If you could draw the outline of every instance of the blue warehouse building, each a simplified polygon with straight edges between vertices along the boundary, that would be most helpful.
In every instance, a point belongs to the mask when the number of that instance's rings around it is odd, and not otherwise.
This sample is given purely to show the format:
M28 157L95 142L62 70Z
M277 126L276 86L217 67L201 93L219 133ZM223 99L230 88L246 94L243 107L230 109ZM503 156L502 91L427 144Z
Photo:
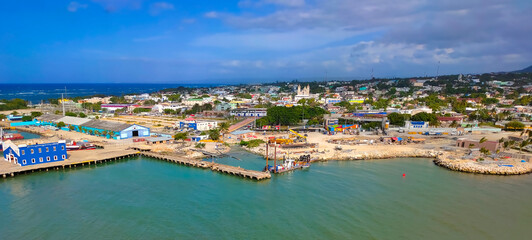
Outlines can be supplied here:
M57 126L58 123L63 122L66 126L65 130L70 130L108 138L121 139L126 139L136 137L150 137L150 129L146 127L134 124L130 124L108 121L84 118L56 115L50 114L48 115L44 115L39 118L41 125L48 125Z
M4 160L17 165L22 166L34 165L39 164L51 162L63 161L67 159L66 144L64 140L58 142L30 145L16 145L10 141L3 142L2 146L4 158Z

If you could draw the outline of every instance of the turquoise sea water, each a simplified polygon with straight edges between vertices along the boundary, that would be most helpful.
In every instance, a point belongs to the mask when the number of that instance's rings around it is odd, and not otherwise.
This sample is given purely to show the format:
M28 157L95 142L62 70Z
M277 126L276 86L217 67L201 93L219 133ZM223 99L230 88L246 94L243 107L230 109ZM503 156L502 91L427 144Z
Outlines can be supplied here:
M308 170L274 176L271 180L256 182L214 172L138 157L123 161L73 170L37 173L8 179L0 179L0 239L274 239L527 239L532 232L532 187L532 175L504 177L467 174L449 171L436 166L428 159L399 159L316 163ZM238 150L235 155L242 160L220 159L216 161L258 169L265 163L260 157Z
M13 130L9 130L5 132L10 133L19 133L23 136L25 140L32 139L40 138L41 136L37 134L21 131Z

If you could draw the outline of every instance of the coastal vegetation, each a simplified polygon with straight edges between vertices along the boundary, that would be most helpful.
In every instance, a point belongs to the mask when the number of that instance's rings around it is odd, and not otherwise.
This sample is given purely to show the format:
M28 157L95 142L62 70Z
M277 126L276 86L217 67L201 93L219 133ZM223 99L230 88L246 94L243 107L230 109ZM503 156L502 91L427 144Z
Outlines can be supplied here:
M505 127L506 129L515 130L523 130L525 127L526 126L522 123L518 121L511 121L506 124L505 123Z
M6 100L4 99L0 100L0 111L13 110L20 109L24 109L28 108L26 100L18 99L19 98L11 100Z
M320 123L323 115L328 113L326 110L320 107L298 106L290 107L278 106L267 109L267 116L261 118L257 120L257 126L270 125L296 125L304 119L309 119L308 124L310 125Z
M188 138L188 133L186 132L180 132L174 135L174 140L178 140L179 142L179 140L184 141Z
M251 148L259 147L260 145L266 143L263 140L259 139L255 139L247 141L241 140L239 144L239 145L244 147Z

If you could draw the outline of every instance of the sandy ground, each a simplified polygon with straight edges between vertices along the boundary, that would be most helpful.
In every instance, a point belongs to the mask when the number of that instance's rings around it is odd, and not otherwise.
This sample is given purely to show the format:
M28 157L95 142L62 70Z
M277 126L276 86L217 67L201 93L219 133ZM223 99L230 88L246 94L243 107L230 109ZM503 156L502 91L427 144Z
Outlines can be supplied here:
M416 156L424 156L431 157L442 152L458 152L459 155L464 155L468 149L463 149L455 147L456 138L465 138L478 140L484 137L492 141L498 141L501 137L515 136L519 136L520 133L505 132L499 133L467 135L461 136L452 136L446 135L437 137L433 136L411 135L391 132L388 137L400 137L404 138L411 137L425 139L425 143L407 143L403 145L392 143L381 143L379 140L382 136L370 135L359 135L361 136L339 134L335 135L325 135L321 133L308 133L307 139L309 143L317 143L317 148L294 148L290 149L284 148L277 148L278 159L284 156L296 157L303 154L310 154L317 159L326 160L335 160L377 158L401 157ZM268 137L274 136L284 138L288 136L287 132L282 134L270 134L266 135L258 134L257 138L267 141ZM265 155L265 145L249 150L258 154ZM331 140L346 140L340 143L336 143ZM273 149L270 149L270 157L273 157ZM515 149L506 151L516 153ZM364 143L362 140L368 140ZM372 139L374 143L370 143Z

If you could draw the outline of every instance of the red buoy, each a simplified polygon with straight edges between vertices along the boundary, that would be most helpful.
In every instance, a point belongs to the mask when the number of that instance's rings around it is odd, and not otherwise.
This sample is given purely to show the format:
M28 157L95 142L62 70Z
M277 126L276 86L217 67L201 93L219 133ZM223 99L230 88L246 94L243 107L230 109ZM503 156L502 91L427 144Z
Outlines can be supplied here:
M405 175L407 174L403 173L403 177L407 176Z

